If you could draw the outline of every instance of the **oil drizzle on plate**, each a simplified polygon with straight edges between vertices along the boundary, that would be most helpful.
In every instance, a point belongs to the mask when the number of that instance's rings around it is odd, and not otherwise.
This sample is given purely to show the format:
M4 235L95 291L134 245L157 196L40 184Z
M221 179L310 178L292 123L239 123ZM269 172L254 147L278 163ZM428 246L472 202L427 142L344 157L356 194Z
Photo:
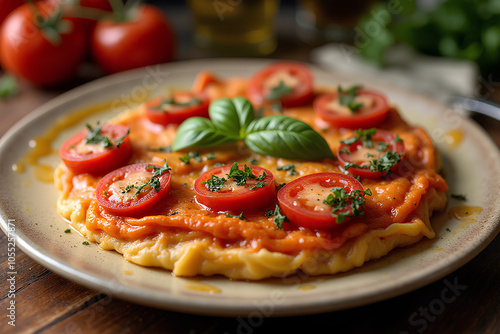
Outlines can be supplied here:
M29 142L30 150L16 164L12 165L12 170L17 173L23 173L26 169L26 165L33 166L34 168L34 175L37 180L49 183L53 182L53 168L48 165L40 163L39 160L44 157L57 152L53 150L51 144L58 136L60 132L80 122L88 116L110 109L114 102L109 101L107 102L103 102L80 109L70 114L59 117L53 125L42 135L33 139Z
M462 141L463 137L463 132L459 129L453 129L448 131L445 135L445 142L453 149L458 147Z
M450 216L466 224L470 224L476 222L479 215L483 210L482 208L477 206L458 205L449 209L448 213L449 211Z
M314 285L302 285L304 286L299 286L298 289L303 290L311 290L316 289L316 286Z
M184 287L187 289L196 291L205 292L212 294L217 293L221 293L221 290L215 286L197 281L190 281L186 283Z

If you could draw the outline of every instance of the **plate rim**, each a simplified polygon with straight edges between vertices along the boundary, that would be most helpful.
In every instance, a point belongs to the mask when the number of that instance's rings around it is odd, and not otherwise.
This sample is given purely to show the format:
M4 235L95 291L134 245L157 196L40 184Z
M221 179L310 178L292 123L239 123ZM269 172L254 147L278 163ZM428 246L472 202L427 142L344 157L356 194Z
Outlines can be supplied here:
M99 291L103 286L110 290L114 296L130 301L156 307L189 313L224 316L233 316L244 315L255 310L255 306L227 304L223 299L213 299L209 301L204 294L201 298L181 296L170 296L166 300L164 294L160 296L148 294L146 302L141 296L145 293L140 289L134 290L130 292L125 289L116 289L115 285L122 282L107 282L102 278L80 271L74 266L59 258L55 258L42 253L37 245L31 245L25 240L16 236L17 245L30 257L44 266L60 275L89 288ZM491 212L491 219L497 221L495 228L491 233L481 235L481 239L472 250L458 252L453 260L438 270L431 266L412 279L413 283L409 289L408 284L412 282L411 278L392 286L390 290L377 291L349 300L341 300L331 305L328 299L289 305L280 305L271 316L284 316L316 313L350 308L387 299L415 290L431 283L447 275L464 265L478 255L496 236L500 230L500 206ZM56 97L43 104L14 124L0 139L0 156L4 154L10 138L27 125L51 112L55 108L79 97L105 87L133 80L144 74L145 67L97 79L75 88ZM171 72L183 72L184 70L175 71L175 66L194 66L198 63L204 66L209 63L218 65L232 63L231 67L244 66L261 66L279 60L273 59L253 59L237 58L235 59L209 59L189 60L158 65L161 68L165 68ZM429 98L386 83L378 83L371 79L361 77L357 80L371 86L375 84L401 95L420 100L439 110L450 110L446 106ZM460 117L469 131L473 131L475 136L479 136L482 143L492 148L495 155L496 162L500 162L500 152L497 146L481 127L473 121ZM303 63L315 70L325 71L329 75L334 75L340 80L352 81L352 77L334 74L330 71L309 63ZM7 235L4 204L0 202L0 226Z

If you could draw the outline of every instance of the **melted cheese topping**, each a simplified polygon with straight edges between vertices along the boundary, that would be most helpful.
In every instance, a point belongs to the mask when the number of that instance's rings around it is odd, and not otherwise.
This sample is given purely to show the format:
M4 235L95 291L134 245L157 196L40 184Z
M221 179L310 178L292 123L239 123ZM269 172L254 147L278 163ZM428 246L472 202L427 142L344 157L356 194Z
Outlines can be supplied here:
M331 230L311 230L287 224L285 230L277 229L272 217L265 217L265 212L274 207L274 203L259 211L244 212L245 220L230 218L208 211L194 200L193 182L205 171L213 168L216 163L231 164L235 161L242 165L256 158L258 165L272 171L277 184L291 181L300 176L323 172L340 172L338 162L330 159L317 162L295 161L259 155L248 150L242 142L207 151L200 150L201 155L215 152L217 158L184 164L179 159L185 153L174 152L170 153L152 152L148 148L165 146L173 142L176 126L152 127L145 117L144 107L118 115L112 122L129 126L134 153L130 163L147 162L161 164L165 158L172 169L170 196L153 213L140 219L116 216L105 211L95 200L95 188L99 179L88 174L72 175L62 163L55 171L55 183L61 194L57 204L58 212L89 240L98 242L101 248L119 251L128 260L144 266L156 266L172 270L175 275L185 276L221 274L235 279L261 279L266 277L287 275L299 269L309 275L331 274L359 267L366 261L384 256L393 248L410 245L425 237L431 238L435 235L430 222L431 212L445 208L447 185L438 172L441 167L436 151L428 135L420 128L407 125L395 109L390 110L382 128L396 133L404 140L406 149L405 159L398 170L387 179L362 180L363 186L372 190L373 196L367 196L363 208L364 216L354 218L348 223ZM283 113L306 122L323 135L333 151L337 150L342 139L352 136L352 131L340 133L334 129L322 133L315 125L315 115L311 106L286 109ZM245 96L248 79L231 78L210 84L206 90L211 98ZM327 195L326 190L313 188L300 195L301 199L313 203L317 210L325 210L323 206L314 201L319 193ZM124 185L117 185L114 193L118 195L120 187L145 180L144 175L134 175ZM293 175L276 167L294 163L298 175ZM316 265L310 266L312 260Z
M146 192L152 188L150 186L146 186L141 193L136 195L136 188L147 183L150 179L152 177L152 173L145 171L135 171L127 174L123 180L118 180L112 183L109 188L110 195L106 198L111 202L128 202L136 200L145 194ZM127 190L127 186L131 186L131 185L135 186Z
M175 102L180 104L182 103L186 103L190 102L193 98L191 95L178 93L179 94L175 94L174 99ZM162 110L163 110L167 112L177 112L186 108L186 106L181 106L173 104L162 104ZM195 106L198 104L193 104L189 106Z
M338 99L336 98L330 101L326 106L329 110L335 111L335 113L340 114L345 116L349 116L354 113L346 106L341 105ZM374 100L371 96L365 95L361 95L354 98L353 103L357 104L361 103L362 105L359 111L369 109L374 105Z
M75 146L75 147L70 149L70 153L76 156L81 155L92 154L97 153L101 153L107 150L108 149L104 148L101 144L86 144L85 141L81 141L80 143Z
M219 191L222 192L235 191L242 190L248 187L250 187L253 185L252 184L251 180L247 180L246 184L244 185L237 185L235 181L233 179L229 179L223 186Z
M374 160L379 158L383 155L385 151L380 152L375 148L368 148L364 146L360 145L359 145L356 150L350 153L349 156L350 161L354 161L361 165L365 164L369 164L369 161Z
M267 78L267 79L264 83L264 87L265 91L269 91L274 88L278 86L279 86L280 82L282 82L287 86L292 89L298 86L299 84L299 80L297 77L290 74L286 71L277 71Z
M324 187L317 183L309 185L302 190L298 192L293 205L296 206L306 205L307 206L313 208L314 211L327 211L332 209L332 207L322 202L324 201L331 192L331 187L329 188Z

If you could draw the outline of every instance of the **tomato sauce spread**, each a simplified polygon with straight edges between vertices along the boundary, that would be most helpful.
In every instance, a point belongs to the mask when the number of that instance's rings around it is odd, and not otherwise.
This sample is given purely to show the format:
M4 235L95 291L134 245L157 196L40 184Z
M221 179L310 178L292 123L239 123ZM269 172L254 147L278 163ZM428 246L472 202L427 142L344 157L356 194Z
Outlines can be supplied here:
M161 148L170 146L176 134L177 124L171 124L164 126L152 123L146 116L145 107L119 115L112 123L126 125L130 130L129 140L132 146L132 154L129 163L152 163L161 165L165 159L171 168L171 183L168 197L149 211L144 217L124 217L110 213L94 200L95 186L100 177L87 174L73 175L68 171L63 183L63 197L84 199L88 206L85 221L86 228L90 231L103 231L109 236L126 241L134 241L161 233L170 236L177 244L202 238L209 239L218 247L225 249L243 248L253 253L263 249L273 252L295 255L304 250L323 249L329 251L337 250L349 240L364 234L371 230L385 228L396 223L402 224L422 221L428 226L432 210L442 208L433 205L434 199L439 197L442 204L443 193L447 191L447 184L440 175L441 164L435 148L426 132L419 127L409 126L400 116L396 108L390 108L385 120L377 127L395 133L404 141L406 152L402 162L395 171L382 178L361 178L363 188L371 190L372 196L367 196L363 208L364 215L352 218L349 222L333 229L319 230L296 226L287 222L283 222L283 229L278 229L272 217L266 217L266 211L275 209L276 201L259 210L244 212L243 218L235 216L241 212L214 213L196 201L194 183L202 173L221 164L254 164L267 169L273 173L276 184L287 183L299 177L314 173L329 172L344 173L337 160L326 158L321 161L302 161L279 158L254 153L241 142L211 148L184 150L180 152L162 152ZM306 122L322 135L334 153L338 150L341 140L354 136L352 129L327 127L314 113L311 103L305 106L285 108L283 114ZM244 78L230 78L222 80L215 78L208 81L203 90L212 100L222 97L246 96L249 80ZM180 160L188 151L196 151L200 160L191 159L188 163ZM278 168L293 163L296 173ZM315 90L315 96L328 90ZM272 114L270 110L265 109L264 114Z

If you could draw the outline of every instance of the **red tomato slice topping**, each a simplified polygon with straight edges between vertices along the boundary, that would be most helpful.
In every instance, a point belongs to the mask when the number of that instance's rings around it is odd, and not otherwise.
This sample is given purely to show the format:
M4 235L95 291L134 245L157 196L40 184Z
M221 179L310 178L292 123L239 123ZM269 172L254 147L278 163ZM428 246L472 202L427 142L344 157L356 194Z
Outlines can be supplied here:
M260 105L280 101L283 107L293 107L307 104L311 102L313 98L313 76L308 67L300 63L292 62L279 62L270 65L259 71L251 78L248 89L248 95L251 101L255 105Z
M139 217L145 214L157 204L162 199L168 195L170 187L170 169L166 164L162 167L144 163L126 166L118 169L104 176L98 183L96 187L96 199L101 206L111 213L122 216Z
M196 193L196 198L198 202L216 212L227 211L231 211L237 213L263 208L275 203L276 197L276 189L273 175L269 170L256 166L246 166L235 164L231 166L220 166L204 173L195 181L194 189ZM245 179L245 183L238 186L238 180ZM239 177L234 174L235 170L237 174L244 175ZM254 175L247 178L250 175Z
M165 99L155 99L147 103L146 108L146 115L151 122L163 125L171 124L179 124L191 117L196 117L194 116L209 118L208 110L210 101L204 94L197 94L189 92L176 92L172 97Z
M396 134L386 131L373 128L368 130L362 131L361 129L354 132L354 137L343 141L338 150L337 155L339 161L344 170L355 175L368 178L379 178L384 176L391 171L395 171L403 159L405 154L405 147L403 142Z
M131 156L132 150L128 134L129 130L126 126L115 124L98 124L92 130L86 129L81 131L66 141L61 147L58 154L69 170L76 174L88 173L96 175L106 173L119 167L125 164Z
M363 214L361 210L354 207L353 202L356 202L360 207L364 202L365 193L369 195L372 193L368 190L365 192L361 183L351 176L337 173L318 173L316 174L310 174L299 178L285 185L278 193L278 201L282 213L295 225L313 229L329 229L338 227L341 224L346 222L354 216L359 216Z
M366 128L370 128L378 125L384 120L389 110L386 98L381 94L370 90L362 89L358 89L351 106L356 111L352 111L348 106L340 104L338 97L338 92L325 94L321 95L314 100L313 108L318 117L337 128L347 128L351 129Z

